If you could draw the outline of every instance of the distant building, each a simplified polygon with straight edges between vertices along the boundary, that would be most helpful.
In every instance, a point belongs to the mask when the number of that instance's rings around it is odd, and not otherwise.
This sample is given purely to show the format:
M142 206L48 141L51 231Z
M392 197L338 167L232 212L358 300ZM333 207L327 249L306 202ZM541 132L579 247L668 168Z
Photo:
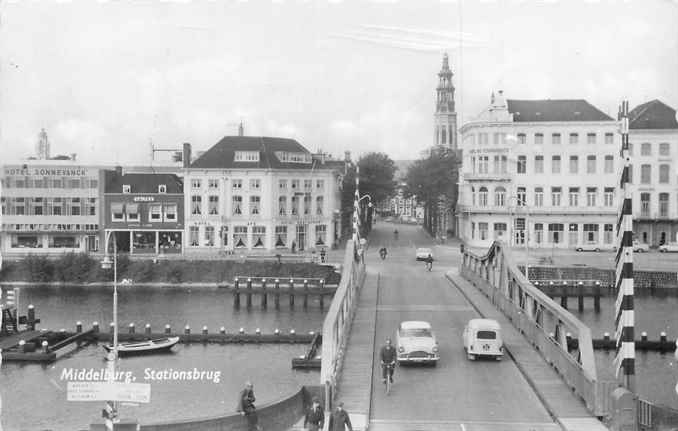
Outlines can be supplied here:
M345 171L344 162L330 159L325 155L313 155L295 140L271 137L227 136L186 167L184 187L186 214L186 253L247 251L288 252L320 249L333 246L338 240L341 232L340 208L341 202L340 191L341 177Z
M668 242L678 241L678 177L676 169L678 165L678 122L676 118L676 110L658 100L654 100L635 107L629 114L629 140L631 147L632 168L631 177L633 188L633 205L634 233L639 241L655 246Z
M500 237L514 245L521 246L528 240L530 247L573 248L584 244L598 246L602 249L614 247L617 213L620 200L618 189L621 168L619 124L612 118L584 100L506 100L500 91L497 96L492 95L491 104L475 119L462 127L463 168L460 177L460 197L457 211L461 218L461 237L471 245L486 246Z
M101 220L100 210L102 173L100 167L81 165L70 159L64 160L28 160L2 166L2 194L0 198L2 209L2 224L0 239L0 249L3 255L10 256L33 254L52 254L70 252L97 252L100 246L99 239Z
M402 183L397 187L395 196L389 199L388 211L395 216L409 218L415 217L419 218L423 218L423 208L420 208L419 213L422 217L417 217L417 209L419 206L417 203L416 196L405 197L404 190L405 184Z
M168 173L123 173L123 169L119 167L114 170L106 170L104 174L105 187L104 194L103 214L105 235L104 240L110 238L108 243L109 251L113 251L112 238L116 241L118 251L123 253L160 255L165 254L179 254L183 252L184 212L183 180L176 175Z
M449 66L448 54L444 53L442 67L438 74L439 82L436 88L436 108L434 117L435 121L435 145L448 147L452 149L457 149L457 115L455 109L455 105L454 96L455 88L452 82L452 78L453 74Z

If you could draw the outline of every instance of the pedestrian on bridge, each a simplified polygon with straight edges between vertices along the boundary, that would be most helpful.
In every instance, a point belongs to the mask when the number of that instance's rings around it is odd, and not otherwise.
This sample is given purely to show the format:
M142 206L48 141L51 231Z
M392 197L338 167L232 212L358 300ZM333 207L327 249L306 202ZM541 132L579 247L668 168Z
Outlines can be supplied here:
M254 403L256 399L253 390L253 384L249 381L245 383L245 388L240 392L237 410L240 414L246 418L248 425L248 431L260 431L261 428L258 424L258 417Z
M304 422L304 428L307 428L311 431L318 431L323 429L324 423L324 413L322 408L321 408L319 399L315 396L313 399L311 408L307 411Z
M345 431L347 426L349 431L353 431L349 415L343 408L344 405L343 402L339 402L335 411L331 414L329 422L329 431Z

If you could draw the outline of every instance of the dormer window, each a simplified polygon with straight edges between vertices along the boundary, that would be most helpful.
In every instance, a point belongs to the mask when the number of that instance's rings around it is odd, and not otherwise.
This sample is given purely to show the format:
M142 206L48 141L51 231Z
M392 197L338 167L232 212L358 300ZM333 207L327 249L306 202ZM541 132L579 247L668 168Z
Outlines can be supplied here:
M260 159L258 151L235 151L234 160L236 162L259 162Z
M122 193L127 194L131 193L131 185L126 184L122 186Z
M158 186L158 193L161 194L165 194L166 192L166 185L164 184L162 184Z
M301 152L292 152L278 151L274 153L280 162L287 163L312 163L312 158L310 154Z

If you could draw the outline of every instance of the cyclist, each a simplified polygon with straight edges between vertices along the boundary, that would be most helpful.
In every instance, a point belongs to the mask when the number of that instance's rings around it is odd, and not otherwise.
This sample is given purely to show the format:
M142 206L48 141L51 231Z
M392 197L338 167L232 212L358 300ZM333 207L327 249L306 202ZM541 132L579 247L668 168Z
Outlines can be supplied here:
M429 254L425 259L427 269L430 271L432 270L432 264L434 259L433 258L431 254Z
M387 252L387 251L386 247L382 247L379 251L380 257L381 255L382 260L386 258Z
M386 383L387 374L388 372L388 377L391 383L393 383L393 375L395 367L395 363L397 355L396 350L392 345L390 337L386 339L386 344L381 348L380 355L382 370L382 379L383 383Z
M394 237L397 241L398 237L398 231L396 228L394 231Z

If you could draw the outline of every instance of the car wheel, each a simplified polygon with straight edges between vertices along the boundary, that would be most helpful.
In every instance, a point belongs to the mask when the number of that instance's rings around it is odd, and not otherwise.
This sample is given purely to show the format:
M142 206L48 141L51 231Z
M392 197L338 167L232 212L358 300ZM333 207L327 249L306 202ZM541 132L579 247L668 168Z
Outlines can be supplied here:
M582 252L584 250L581 248L576 248L577 253L578 252Z
M660 249L659 252L663 253L667 250L662 249Z
M600 252L600 249L599 248L595 248L594 251L596 252Z
M468 352L467 357L470 361L474 361L476 358L477 357L473 354L469 353Z

